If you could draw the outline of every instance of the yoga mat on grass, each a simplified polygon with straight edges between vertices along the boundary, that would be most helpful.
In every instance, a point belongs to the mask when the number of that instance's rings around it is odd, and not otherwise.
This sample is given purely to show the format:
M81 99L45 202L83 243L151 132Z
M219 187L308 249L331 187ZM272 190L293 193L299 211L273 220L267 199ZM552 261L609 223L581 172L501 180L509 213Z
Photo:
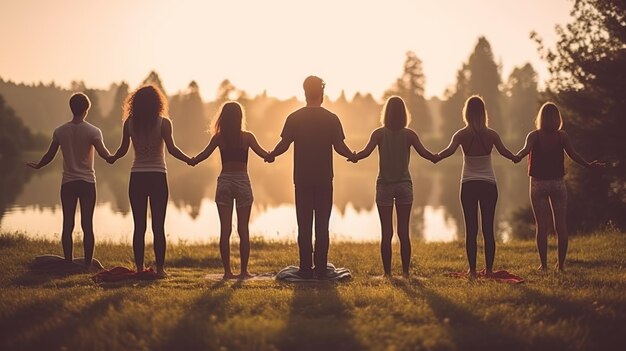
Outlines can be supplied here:
M148 268L143 271L139 272L125 267L115 267L110 269L101 271L92 276L92 280L97 283L106 282L116 282L130 280L152 280L163 279L164 277L157 274L152 268Z
M104 268L100 261L94 258L92 261L91 266L86 266L84 263L84 257L74 258L72 262L65 261L65 258L57 255L41 255L35 257L34 262L29 266L33 271L42 273L59 274L84 273L90 271L98 271L104 269Z
M219 273L210 273L204 276L205 280L212 281L232 280L235 281L239 280L248 281L267 281L275 279L275 273L265 273L255 274L251 277L242 278L238 276L228 279L223 279L223 274Z
M346 268L336 268L332 263L328 263L327 266L326 277L322 279L312 278L304 278L298 275L299 267L297 266L289 266L284 268L276 274L276 280L288 282L299 282L334 281L343 281L350 280L352 277L351 271Z

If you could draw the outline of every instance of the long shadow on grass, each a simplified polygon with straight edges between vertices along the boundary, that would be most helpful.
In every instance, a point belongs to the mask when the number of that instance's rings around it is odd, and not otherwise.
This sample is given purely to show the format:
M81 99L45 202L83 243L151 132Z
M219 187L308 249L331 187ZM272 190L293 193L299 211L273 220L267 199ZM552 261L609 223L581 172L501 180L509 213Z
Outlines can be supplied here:
M425 300L444 329L458 348L464 350L505 350L509 351L529 349L529 345L525 345L523 340L510 331L506 330L496 321L492 322L483 320L470 310L471 306L464 306L444 296L422 284L404 280L395 280L393 283L396 288L401 291L411 300Z
M364 348L354 337L354 332L350 324L351 314L349 310L342 301L337 290L337 283L332 282L304 283L291 284L294 289L290 315L283 335L278 338L277 347L282 350L355 350Z
M213 284L210 288L201 290L198 297L188 305L188 307L176 325L166 337L163 343L152 348L159 350L213 350L218 349L221 344L220 337L217 326L225 321L228 316L226 315L228 303L237 289L242 288L242 281L236 281L230 287L224 279Z
M621 302L621 306L605 306L611 303L600 300L595 302L568 297L560 297L553 295L548 295L527 286L523 286L525 304L531 305L548 306L547 312L537 316L541 323L547 325L553 325L561 323L565 320L569 320L583 328L588 330L587 339L584 345L574 345L573 343L584 341L557 339L548 336L538 337L536 343L541 345L542 349L588 349L607 350L620 349L626 342L626 335L623 328L626 323L626 315L620 312L626 310L626 302ZM612 309L618 313L613 313L606 311Z
M54 350L67 348L68 342L73 336L80 335L79 330L88 330L95 321L106 315L112 306L120 306L125 295L121 293L111 293L94 300L89 301L77 310L68 310L65 304L71 299L75 299L75 295L57 296L30 304L24 306L11 316L11 321L2 328L2 342L4 350ZM80 349L93 349L93 345L80 345Z

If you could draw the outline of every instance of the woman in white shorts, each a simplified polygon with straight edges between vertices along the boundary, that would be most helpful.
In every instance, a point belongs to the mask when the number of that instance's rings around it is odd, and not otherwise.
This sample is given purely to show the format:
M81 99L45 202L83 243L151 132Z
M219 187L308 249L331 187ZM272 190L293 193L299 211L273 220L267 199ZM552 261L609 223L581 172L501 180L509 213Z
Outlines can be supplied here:
M191 165L198 164L209 157L217 147L220 151L222 164L222 170L218 178L215 199L218 209L220 221L220 253L224 268L224 279L236 278L231 269L230 262L230 247L229 243L232 227L233 203L235 204L237 215L237 230L240 240L241 273L239 277L244 278L252 276L248 271L248 263L250 251L249 234L249 221L253 199L253 194L247 171L248 149L252 149L258 156L267 160L270 156L258 143L254 135L244 130L245 124L245 118L242 106L236 102L226 102L222 107L214 125L213 136L205 149L192 159Z
M419 155L433 162L435 161L435 156L423 146L416 132L408 128L409 116L403 100L397 96L392 96L386 101L381 120L383 126L373 131L369 141L363 150L357 153L356 160L367 158L377 146L379 151L379 172L376 187L376 199L381 225L381 254L385 277L391 276L391 263L393 228L392 218L394 202L396 207L397 217L397 230L401 248L401 257L404 277L409 275L411 248L409 229L410 216L413 199L413 191L411 177L408 169L411 146L415 148Z
M583 159L574 148L567 133L561 129L563 125L562 119L559 109L554 103L546 102L541 107L536 119L536 129L528 134L524 148L516 155L517 161L529 154L528 173L531 178L530 187L530 198L536 222L536 241L541 264L539 270L543 271L547 270L547 236L553 221L558 241L558 257L557 270L563 270L568 246L568 236L566 216L567 204L567 191L564 179L565 172L564 159L564 151L574 161L584 167L589 168L603 167L604 165L595 161L590 163Z

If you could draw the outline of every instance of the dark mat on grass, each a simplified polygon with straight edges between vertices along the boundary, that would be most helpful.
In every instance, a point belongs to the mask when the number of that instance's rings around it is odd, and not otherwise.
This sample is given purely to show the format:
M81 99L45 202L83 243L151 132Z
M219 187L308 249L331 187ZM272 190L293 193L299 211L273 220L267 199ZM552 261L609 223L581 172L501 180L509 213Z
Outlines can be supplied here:
M154 280L166 278L158 274L152 268L148 268L142 271L138 272L134 270L124 267L114 267L114 268L103 270L99 272L92 276L92 280L97 283L106 282L116 282L130 280Z
M304 282L327 281L343 281L350 280L352 277L351 271L346 268L336 268L332 263L328 263L327 266L326 277L322 279L319 279L315 277L311 278L304 278L297 274L300 268L296 266L289 266L284 268L276 274L275 279L280 281L291 282Z
M223 274L217 273L210 273L204 276L205 279L211 281L233 280L256 281L261 281L274 280L275 276L275 273L264 273L254 274L250 277L245 277L235 276L228 279L224 279Z
M84 257L74 258L72 262L65 261L65 258L57 255L42 255L35 257L34 261L30 266L31 269L36 272L56 274L82 273L90 271L98 271L104 269L104 268L100 261L94 258L91 265L89 267L84 264Z

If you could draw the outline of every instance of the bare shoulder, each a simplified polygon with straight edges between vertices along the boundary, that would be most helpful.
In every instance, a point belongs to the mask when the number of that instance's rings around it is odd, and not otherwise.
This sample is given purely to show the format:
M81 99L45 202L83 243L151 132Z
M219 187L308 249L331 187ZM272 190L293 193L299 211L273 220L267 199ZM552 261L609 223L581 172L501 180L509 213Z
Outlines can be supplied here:
M408 138L409 137L411 139L416 140L414 139L419 139L418 133L413 130L409 128L404 128L404 131Z

